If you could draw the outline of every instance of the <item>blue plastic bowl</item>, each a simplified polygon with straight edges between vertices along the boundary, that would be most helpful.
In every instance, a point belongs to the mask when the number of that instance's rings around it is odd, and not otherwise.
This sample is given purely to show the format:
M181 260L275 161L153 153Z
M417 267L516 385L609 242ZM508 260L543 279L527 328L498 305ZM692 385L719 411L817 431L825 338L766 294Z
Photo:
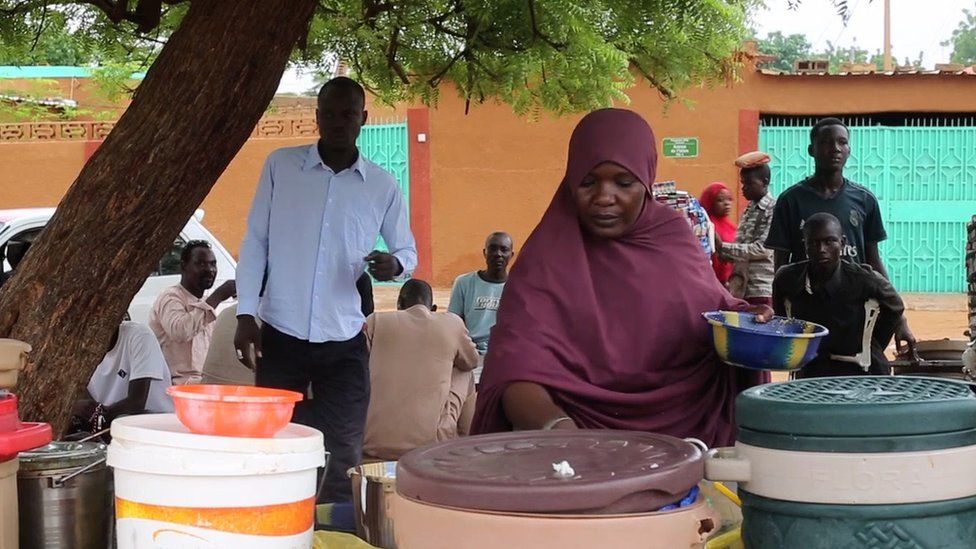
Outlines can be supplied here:
M715 349L720 358L728 364L753 370L792 371L800 369L816 357L820 343L829 332L825 327L806 321L776 316L766 323L756 323L754 314L744 312L716 311L702 314L712 327Z

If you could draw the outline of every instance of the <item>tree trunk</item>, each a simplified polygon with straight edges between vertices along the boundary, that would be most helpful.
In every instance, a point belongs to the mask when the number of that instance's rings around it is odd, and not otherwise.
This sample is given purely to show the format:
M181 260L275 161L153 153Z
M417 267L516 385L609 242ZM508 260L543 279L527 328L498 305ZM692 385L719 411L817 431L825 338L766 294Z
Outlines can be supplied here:
M249 136L273 96L295 44L307 30L316 0L202 0L192 2L186 17L154 63L118 124L85 166L57 208L56 213L13 277L0 291L0 334L29 342L34 348L18 386L22 417L52 423L57 433L64 432L77 389L87 382L106 350L111 336L131 300L167 248Z

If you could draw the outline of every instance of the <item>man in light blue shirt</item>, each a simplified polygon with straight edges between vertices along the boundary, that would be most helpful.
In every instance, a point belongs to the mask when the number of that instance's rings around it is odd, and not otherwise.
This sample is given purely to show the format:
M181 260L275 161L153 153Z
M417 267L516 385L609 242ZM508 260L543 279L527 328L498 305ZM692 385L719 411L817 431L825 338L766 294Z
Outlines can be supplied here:
M318 95L317 119L321 138L316 144L278 149L270 154L265 163L249 216L237 271L238 303L235 343L239 360L256 370L256 385L305 392L311 383L312 398L296 405L293 420L321 430L331 456L320 500L327 502L351 500L347 469L359 463L369 396L368 360L360 296L355 283L366 269L378 280L386 281L409 275L418 263L415 243L409 227L409 213L393 175L362 156L355 144L366 118L364 89L352 79L337 77L324 84ZM377 236L382 235L391 253L374 251Z
M483 252L486 263L486 269L467 273L456 278L452 290L448 310L462 318L482 359L475 371L475 383L480 381L483 359L488 350L490 332L496 321L498 308L508 273L508 266L514 255L514 246L512 237L504 232L494 232L487 238Z

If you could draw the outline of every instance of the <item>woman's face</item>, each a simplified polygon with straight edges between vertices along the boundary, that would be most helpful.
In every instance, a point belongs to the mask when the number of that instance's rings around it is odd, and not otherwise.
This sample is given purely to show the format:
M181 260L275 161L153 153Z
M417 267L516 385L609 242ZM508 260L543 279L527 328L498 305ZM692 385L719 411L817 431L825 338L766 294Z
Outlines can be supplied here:
M717 216L722 217L727 216L732 212L733 199L729 190L725 189L721 189L717 194L714 200L713 208Z
M638 178L626 169L614 163L606 162L594 167L573 190L580 221L584 228L593 235L610 239L620 238L629 232L642 212L647 193L646 188Z

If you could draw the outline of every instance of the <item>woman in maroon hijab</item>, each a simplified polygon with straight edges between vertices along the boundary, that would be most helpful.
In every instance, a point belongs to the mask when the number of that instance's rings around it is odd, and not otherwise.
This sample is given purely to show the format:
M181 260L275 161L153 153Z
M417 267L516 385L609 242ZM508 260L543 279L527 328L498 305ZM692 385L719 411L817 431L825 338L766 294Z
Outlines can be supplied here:
M715 354L709 328L700 315L709 310L749 310L771 317L769 307L752 307L730 296L718 281L684 217L649 198L657 161L654 135L646 122L635 112L607 108L585 116L571 136L567 172L545 215L526 243L506 286L481 382L473 428L475 434L518 429L608 428L644 431L699 438L710 445L728 445L734 438L733 401L738 392L759 379L722 364Z

